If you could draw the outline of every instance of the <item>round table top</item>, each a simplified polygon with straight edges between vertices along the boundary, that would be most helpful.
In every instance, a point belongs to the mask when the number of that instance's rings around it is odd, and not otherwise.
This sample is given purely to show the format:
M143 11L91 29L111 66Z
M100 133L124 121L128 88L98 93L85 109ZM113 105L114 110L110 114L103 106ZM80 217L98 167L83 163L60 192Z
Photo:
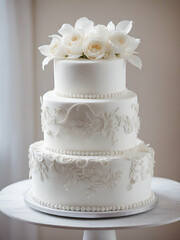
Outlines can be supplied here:
M55 216L42 213L32 209L27 206L24 201L24 192L31 187L31 180L26 180L15 183L4 188L0 193L0 211L6 215L15 219L32 224L53 227L65 228L78 229L100 230L101 229L107 230L114 229L126 228L145 227L149 227L163 225L175 222L180 220L180 183L169 179L161 178L152 178L152 190L157 194L158 198L158 202L157 206L153 209L147 212L132 216L116 218L100 219L79 219L63 217Z

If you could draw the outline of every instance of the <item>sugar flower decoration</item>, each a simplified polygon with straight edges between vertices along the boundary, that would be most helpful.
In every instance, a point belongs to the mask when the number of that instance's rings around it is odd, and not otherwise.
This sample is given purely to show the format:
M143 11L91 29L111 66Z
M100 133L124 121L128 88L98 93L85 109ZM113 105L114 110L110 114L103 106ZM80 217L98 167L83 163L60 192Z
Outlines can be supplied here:
M50 45L44 45L39 48L40 52L47 57L43 60L42 65L43 71L45 66L53 59L73 59L84 58L92 60L107 59L123 58L129 62L133 65L141 69L142 65L142 62L139 56L135 55L137 54L136 50L140 42L140 39L137 39L128 35L131 30L133 21L121 21L115 26L113 22L109 22L107 26L103 25L98 25L94 26L94 22L85 17L84 17L77 20L74 27L69 24L63 24L59 31L58 30L59 35L53 35L49 36L52 38Z

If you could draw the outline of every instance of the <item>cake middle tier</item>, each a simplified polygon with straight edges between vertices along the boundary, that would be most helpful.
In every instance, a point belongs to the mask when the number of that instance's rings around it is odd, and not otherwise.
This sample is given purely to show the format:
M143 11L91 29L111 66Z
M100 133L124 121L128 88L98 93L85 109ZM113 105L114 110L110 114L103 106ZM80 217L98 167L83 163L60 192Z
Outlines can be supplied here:
M125 150L126 150L135 146L137 142L137 135L140 123L138 115L138 110L139 108L136 94L128 90L126 94L122 95L115 99L82 99L62 98L57 96L53 90L45 94L41 100L42 106L41 121L44 134L44 144L47 149L59 153L78 155L107 155L118 154Z

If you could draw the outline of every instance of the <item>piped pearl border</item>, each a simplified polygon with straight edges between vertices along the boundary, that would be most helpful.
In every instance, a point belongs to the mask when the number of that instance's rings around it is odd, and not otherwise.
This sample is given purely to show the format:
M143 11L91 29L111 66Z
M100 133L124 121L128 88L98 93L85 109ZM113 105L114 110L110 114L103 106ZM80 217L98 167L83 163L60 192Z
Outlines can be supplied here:
M68 94L64 93L64 94L54 91L54 92L58 97L73 98L89 99L101 99L118 98L118 97L126 94L127 93L127 89L123 90L125 91L112 93L106 94L93 94L77 93Z
M47 146L44 146L46 150L59 154L71 155L82 156L107 156L118 155L122 155L130 153L136 151L140 146L144 146L144 143L141 142L141 143L137 145L134 147L127 149L123 150L107 151L84 151L68 150L64 150Z
M114 211L127 210L142 207L147 205L151 203L155 200L155 195L152 191L150 198L149 198L145 200L130 204L126 205L110 206L92 206L94 207L88 206L76 206L56 204L41 200L40 201L37 197L33 196L32 192L31 191L31 195L34 201L43 206L51 208L56 209L67 211L87 212L105 212Z

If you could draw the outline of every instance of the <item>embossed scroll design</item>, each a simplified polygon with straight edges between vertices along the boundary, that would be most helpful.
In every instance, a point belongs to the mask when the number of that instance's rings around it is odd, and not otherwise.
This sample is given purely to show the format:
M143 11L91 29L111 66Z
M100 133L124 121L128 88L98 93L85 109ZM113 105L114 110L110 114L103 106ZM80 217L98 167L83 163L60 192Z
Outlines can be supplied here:
M43 181L48 178L61 176L65 174L65 182L64 187L67 192L73 186L77 184L83 183L85 182L87 186L85 190L85 194L88 199L96 192L103 191L107 189L113 189L116 185L117 180L120 179L122 174L121 171L113 169L110 164L110 160L101 158L97 160L88 159L74 159L66 157L61 158L61 157L56 158L49 155L39 156L31 150L29 156L30 178L34 172L39 172L40 180ZM49 161L45 159L52 159Z
M131 104L131 109L134 110L134 114L132 118L128 116L120 114L120 107L116 108L113 112L110 113L106 112L96 113L89 104L81 103L83 104L74 104L67 110L62 106L60 105L52 110L50 111L49 107L43 104L41 97L41 119L42 131L44 131L50 136L56 136L61 133L68 134L72 134L81 133L89 137L93 136L95 134L100 134L105 137L109 138L114 146L118 141L118 132L121 126L126 134L131 134L134 129L137 133L140 125L140 121L138 115L138 110L139 106L135 104Z

